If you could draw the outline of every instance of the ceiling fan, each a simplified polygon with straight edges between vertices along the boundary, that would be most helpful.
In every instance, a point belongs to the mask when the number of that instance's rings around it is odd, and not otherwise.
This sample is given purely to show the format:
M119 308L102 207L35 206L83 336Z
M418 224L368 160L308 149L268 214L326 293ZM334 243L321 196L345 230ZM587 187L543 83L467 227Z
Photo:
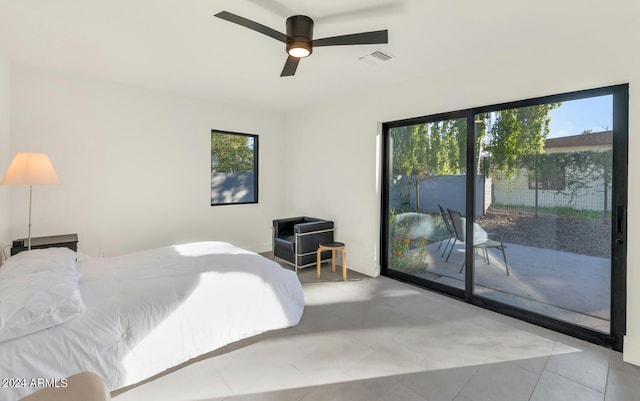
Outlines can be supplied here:
M268 27L253 21L226 11L222 11L214 15L217 17L237 24L258 32L285 43L288 56L280 76L293 76L301 58L309 56L313 52L313 47L325 46L369 44L381 44L388 43L388 30L383 30L336 36L313 40L313 30L314 22L310 17L302 15L295 15L286 19L286 35L280 32Z

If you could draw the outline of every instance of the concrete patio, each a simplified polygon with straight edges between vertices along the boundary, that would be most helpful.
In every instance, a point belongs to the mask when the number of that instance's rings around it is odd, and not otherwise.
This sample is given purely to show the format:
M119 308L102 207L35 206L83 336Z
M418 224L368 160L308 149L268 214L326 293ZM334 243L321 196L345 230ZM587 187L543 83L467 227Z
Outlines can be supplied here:
M506 254L510 275L507 276L502 253L496 249L489 249L489 265L479 250L475 255L475 294L596 330L608 333L610 322L610 259L506 243ZM449 261L445 262L446 257L441 257L444 243L438 252L439 241L427 246L426 269L418 269L411 274L458 288L464 288L464 272L459 272L464 259L464 245L456 244Z

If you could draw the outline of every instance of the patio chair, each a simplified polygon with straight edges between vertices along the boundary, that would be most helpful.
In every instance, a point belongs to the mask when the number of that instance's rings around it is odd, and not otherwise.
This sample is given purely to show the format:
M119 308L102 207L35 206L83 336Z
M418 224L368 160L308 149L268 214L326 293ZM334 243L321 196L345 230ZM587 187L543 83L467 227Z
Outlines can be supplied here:
M505 264L506 274L508 276L510 275L507 262L504 243L498 234L494 233L488 233L474 222L474 242L473 246L474 250L481 249L486 262L490 265L488 250L490 248L495 248L501 250ZM465 220L459 211L448 209L448 211L456 238L460 243L464 243L465 235ZM447 257L446 262L449 258L454 247L452 246ZM459 272L461 273L464 268L464 261Z
M442 206L439 203L438 206L440 213L445 225L445 227L449 235L446 242L443 252L441 255L443 258L448 248L453 238L453 243L452 247L455 246L457 239L454 231L449 220L449 217ZM445 239L443 238L440 243L437 249L439 251Z

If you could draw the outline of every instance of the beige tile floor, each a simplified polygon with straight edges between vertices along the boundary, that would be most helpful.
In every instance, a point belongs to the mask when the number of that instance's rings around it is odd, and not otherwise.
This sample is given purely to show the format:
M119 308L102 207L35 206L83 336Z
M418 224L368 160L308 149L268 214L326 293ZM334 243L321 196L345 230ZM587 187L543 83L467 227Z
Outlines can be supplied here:
M369 278L350 271L348 282L341 281L340 272L333 273L325 266L321 281L316 281L314 269L302 269L299 274L304 287L306 303L305 312L299 325L279 332L239 349L201 361L115 396L115 401L210 401L217 400L240 401L254 400L303 401L325 400L428 401L533 401L576 400L636 401L640 399L640 368L623 362L621 354L433 293L383 277Z

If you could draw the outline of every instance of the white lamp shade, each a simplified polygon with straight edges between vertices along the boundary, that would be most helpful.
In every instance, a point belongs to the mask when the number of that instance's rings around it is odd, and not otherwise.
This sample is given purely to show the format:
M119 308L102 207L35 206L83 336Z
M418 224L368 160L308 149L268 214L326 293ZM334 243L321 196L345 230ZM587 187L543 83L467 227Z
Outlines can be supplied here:
M0 184L3 185L53 185L58 184L58 177L47 154L37 153L22 153L18 152L15 156Z

